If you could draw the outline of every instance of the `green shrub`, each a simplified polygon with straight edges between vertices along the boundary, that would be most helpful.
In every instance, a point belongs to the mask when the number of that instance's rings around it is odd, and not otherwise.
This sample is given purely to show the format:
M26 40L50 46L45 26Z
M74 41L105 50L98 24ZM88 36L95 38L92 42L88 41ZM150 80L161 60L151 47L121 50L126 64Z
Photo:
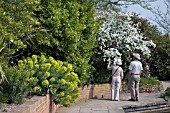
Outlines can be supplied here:
M142 85L149 84L156 85L160 85L161 82L156 78L158 77L151 77L147 78L145 77L141 77L140 84Z
M0 102L5 103L10 102L10 99L8 94L1 94L0 97Z
M1 102L0 104L0 109L4 108L3 107L3 104Z
M170 87L168 87L165 91L165 96L166 96L170 97Z
M164 91L166 92L161 93L160 96L161 98L165 98L166 96L169 97L170 97L170 87L169 87Z
M43 95L48 93L53 97L54 101L54 102L62 104L65 106L69 106L70 104L71 103L75 101L75 100L79 95L78 87L79 79L77 74L75 73L74 72L72 64L65 62L64 62L57 60L57 61L52 57L47 58L43 55L39 56L33 55L33 56L26 59L21 60L18 62L18 66L20 69L27 70L29 71L31 75L28 79L28 83L30 92L33 94Z
M2 87L3 89L2 90L3 94L1 96L1 101L6 102L15 103L19 104L23 103L24 99L28 92L28 84L27 79L30 75L30 73L29 72L25 70L21 70L17 67L5 67L4 70L4 72L7 78L8 82L3 82Z
M165 98L165 93L161 93L160 96L160 98Z

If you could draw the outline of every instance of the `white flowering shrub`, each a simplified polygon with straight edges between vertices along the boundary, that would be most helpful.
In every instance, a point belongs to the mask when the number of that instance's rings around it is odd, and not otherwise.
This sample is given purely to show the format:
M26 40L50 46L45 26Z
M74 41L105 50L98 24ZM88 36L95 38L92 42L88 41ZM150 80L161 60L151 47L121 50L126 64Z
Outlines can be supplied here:
M136 53L137 52L144 56L148 58L149 57L151 52L150 51L149 47L155 47L156 45L151 41L146 40L146 38L141 34L139 28L138 30L138 25L141 23L134 24L133 20L132 22L132 17L136 16L134 14L129 12L123 13L122 12L118 13L113 12L113 13L108 12L110 13L101 12L98 17L96 18L105 19L104 23L101 25L100 30L98 33L98 39L99 45L98 45L103 55L103 59L104 61L109 59L109 58L113 59L119 57L123 57L123 61L124 60L130 61L130 57L132 53Z

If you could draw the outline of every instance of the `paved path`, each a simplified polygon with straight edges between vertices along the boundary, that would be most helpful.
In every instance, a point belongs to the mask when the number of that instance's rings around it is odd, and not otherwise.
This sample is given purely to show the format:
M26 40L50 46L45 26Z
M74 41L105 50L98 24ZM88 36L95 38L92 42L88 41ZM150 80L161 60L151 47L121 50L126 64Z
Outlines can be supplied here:
M135 105L145 105L150 103L154 103L166 101L162 98L160 98L160 93L140 93L140 100L138 102L134 102L126 101L130 98L130 94L128 93L124 93L120 95L120 101L112 101L109 99L92 99L81 101L76 102L78 103L72 104L72 106L68 108L64 107L59 108L56 113L124 113L124 111L122 107L126 106ZM168 83L166 82L164 87L170 86L170 82Z
M162 82L164 90L166 90L168 86L169 88L170 86L170 81L164 81Z
M123 106L136 105L145 105L149 103L160 102L165 100L163 98L159 98L160 93L144 93L140 94L140 100L137 102L131 102L126 100L129 99L130 95L131 94L127 93L125 94L121 94L120 99L122 100L118 101L112 101L109 99L92 99L84 101L79 101L79 102L74 104L69 108L62 107L58 109L56 113L124 113Z

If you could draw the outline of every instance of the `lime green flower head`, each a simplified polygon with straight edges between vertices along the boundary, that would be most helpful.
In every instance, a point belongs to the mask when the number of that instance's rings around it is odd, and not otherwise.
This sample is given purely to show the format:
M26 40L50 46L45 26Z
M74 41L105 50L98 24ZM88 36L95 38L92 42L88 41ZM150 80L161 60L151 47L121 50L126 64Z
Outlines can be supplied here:
M66 98L67 100L71 100L72 99L70 95L67 95Z
M42 90L40 86L35 86L33 89L34 92L40 93Z
M34 64L38 63L37 56L38 55L32 55L32 60Z
M32 85L37 83L38 81L39 80L35 77L31 77L29 80L29 81Z
M52 67L55 69L58 69L59 67L59 63L58 62L54 60L52 63Z
M52 83L55 82L55 78L53 77L51 78L50 79L49 81Z
M50 70L51 64L49 63L44 63L46 64L42 64L42 66L41 66L44 71L46 71Z
M61 70L64 74L67 70L67 67L63 66L62 65Z
M80 82L79 78L78 77L77 73L71 72L71 75L74 76L75 81Z
M60 92L58 95L58 97L63 97L64 96L64 92Z
M54 88L52 90L52 94L56 94L57 90L58 89Z
M32 75L36 72L34 70L31 70L30 74Z
M21 70L22 68L23 70L24 66L23 60L19 60L18 62L18 66Z
M42 64L41 66L42 70L45 70L46 68L46 64Z
M46 59L45 55L41 55L40 59L39 60L40 63L44 63L46 60Z
M64 66L61 67L56 70L56 73L61 74L63 74L67 72L67 68Z
M67 78L70 76L70 72L67 72L65 75L66 79Z
M59 83L59 85L64 85L66 83L65 79L61 79Z
M28 60L28 68L31 69L33 68L33 61L32 60Z
M48 87L49 83L49 81L48 80L44 80L43 82L42 80L42 84L44 87Z
M72 90L74 90L75 86L74 84L70 84L70 87L68 87Z
M68 71L71 71L73 68L72 64L68 64L67 67Z
M40 71L38 72L38 76L42 76L43 73Z
M35 69L38 69L40 67L38 66L40 65L36 64L34 65Z
M27 59L23 59L24 64L27 64Z
M47 72L49 69L50 71L51 65L50 63L46 63L46 68Z
M54 58L50 56L48 60L50 62L48 63L53 63L54 62Z
M76 73L72 72L71 71L71 75L76 76L78 76Z
M60 68L63 64L63 62L62 61L58 61Z
M50 76L50 72L45 72L44 76L47 78Z

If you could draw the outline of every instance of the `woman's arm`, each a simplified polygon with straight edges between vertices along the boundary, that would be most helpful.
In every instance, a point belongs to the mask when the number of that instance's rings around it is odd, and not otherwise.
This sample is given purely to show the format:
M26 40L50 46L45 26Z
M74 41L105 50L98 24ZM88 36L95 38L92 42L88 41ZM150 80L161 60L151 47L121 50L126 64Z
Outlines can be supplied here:
M122 67L120 73L121 80L122 80L124 76Z
M110 60L107 66L107 69L110 70L112 70L111 64Z

